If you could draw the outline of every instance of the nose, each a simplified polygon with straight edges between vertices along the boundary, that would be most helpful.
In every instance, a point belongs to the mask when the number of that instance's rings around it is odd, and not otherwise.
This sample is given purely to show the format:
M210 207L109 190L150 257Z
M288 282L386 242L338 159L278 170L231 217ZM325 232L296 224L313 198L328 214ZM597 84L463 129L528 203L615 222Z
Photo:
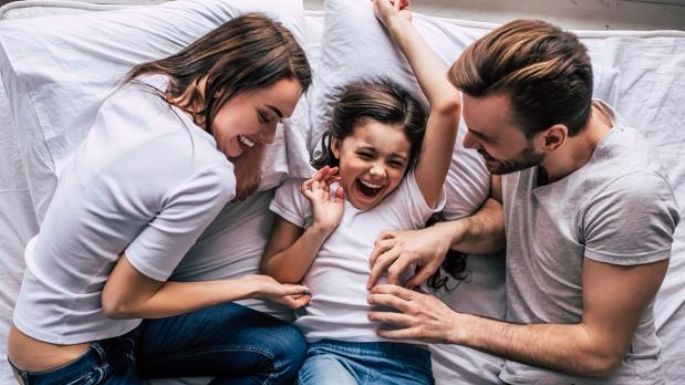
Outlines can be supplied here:
M480 145L478 141L470 132L471 131L467 131L463 139L463 145L465 148L472 149L476 149L480 148Z
M259 140L264 143L267 144L272 144L275 140L276 131L278 123L278 121L275 121L271 124L270 124L262 130L260 131L259 136Z
M376 163L374 163L371 168L369 172L372 176L381 178L385 178L386 174L386 172L385 168L382 164Z

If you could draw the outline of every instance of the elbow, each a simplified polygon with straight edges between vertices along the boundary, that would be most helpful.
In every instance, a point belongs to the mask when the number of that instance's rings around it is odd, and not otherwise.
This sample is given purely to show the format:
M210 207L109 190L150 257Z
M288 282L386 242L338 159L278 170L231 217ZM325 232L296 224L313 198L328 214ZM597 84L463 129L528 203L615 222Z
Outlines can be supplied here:
M441 95L440 99L431 103L431 112L451 117L458 120L460 116L461 110L461 100L459 92L455 91Z
M108 296L103 293L101 302L103 314L108 318L113 319L121 319L140 318L140 315L136 313L129 304L122 300Z
M620 354L616 352L611 353L607 352L603 353L595 352L585 359L578 362L579 364L575 371L571 374L588 377L607 377L613 374L620 366L624 358L624 354Z

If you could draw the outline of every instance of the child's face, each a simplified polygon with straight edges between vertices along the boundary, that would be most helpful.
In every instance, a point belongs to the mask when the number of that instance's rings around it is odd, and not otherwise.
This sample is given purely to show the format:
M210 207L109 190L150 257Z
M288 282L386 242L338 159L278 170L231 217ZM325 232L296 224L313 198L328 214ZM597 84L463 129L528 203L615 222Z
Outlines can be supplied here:
M340 184L344 189L346 197L358 210L367 210L376 206L399 185L403 178L409 162L411 145L403 131L403 127L398 125L388 125L372 120L365 120L354 128L353 133L341 141L335 139L331 142L333 154L340 160L339 168Z

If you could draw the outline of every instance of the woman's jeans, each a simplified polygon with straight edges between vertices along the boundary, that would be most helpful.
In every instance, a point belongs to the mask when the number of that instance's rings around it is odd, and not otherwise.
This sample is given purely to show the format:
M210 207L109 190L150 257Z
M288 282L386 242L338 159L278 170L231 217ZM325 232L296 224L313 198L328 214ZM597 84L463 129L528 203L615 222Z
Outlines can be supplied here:
M292 384L303 361L306 349L305 340L294 327L267 315L236 304L218 305L198 311L164 319L146 320L135 330L123 336L95 342L85 354L75 361L47 372L33 373L15 369L16 375L26 385L125 385L143 385L142 378L153 378L211 376L216 378L209 384Z
M318 342L310 344L304 364L298 375L298 385L434 385L432 373L430 352L424 347L410 344L387 342L346 342L331 340L323 340Z

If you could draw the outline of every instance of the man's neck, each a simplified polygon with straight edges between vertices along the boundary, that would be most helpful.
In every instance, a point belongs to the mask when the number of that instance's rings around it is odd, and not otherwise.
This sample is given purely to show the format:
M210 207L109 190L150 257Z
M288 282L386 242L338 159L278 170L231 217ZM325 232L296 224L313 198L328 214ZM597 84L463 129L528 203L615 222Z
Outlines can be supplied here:
M582 129L580 133L573 137L568 137L565 142L558 150L551 154L549 154L543 163L539 166L546 175L546 183L551 183L561 179L571 174L585 165L589 162L596 148L604 137L609 133L612 127L612 121L605 111L593 103L591 117L586 126Z

